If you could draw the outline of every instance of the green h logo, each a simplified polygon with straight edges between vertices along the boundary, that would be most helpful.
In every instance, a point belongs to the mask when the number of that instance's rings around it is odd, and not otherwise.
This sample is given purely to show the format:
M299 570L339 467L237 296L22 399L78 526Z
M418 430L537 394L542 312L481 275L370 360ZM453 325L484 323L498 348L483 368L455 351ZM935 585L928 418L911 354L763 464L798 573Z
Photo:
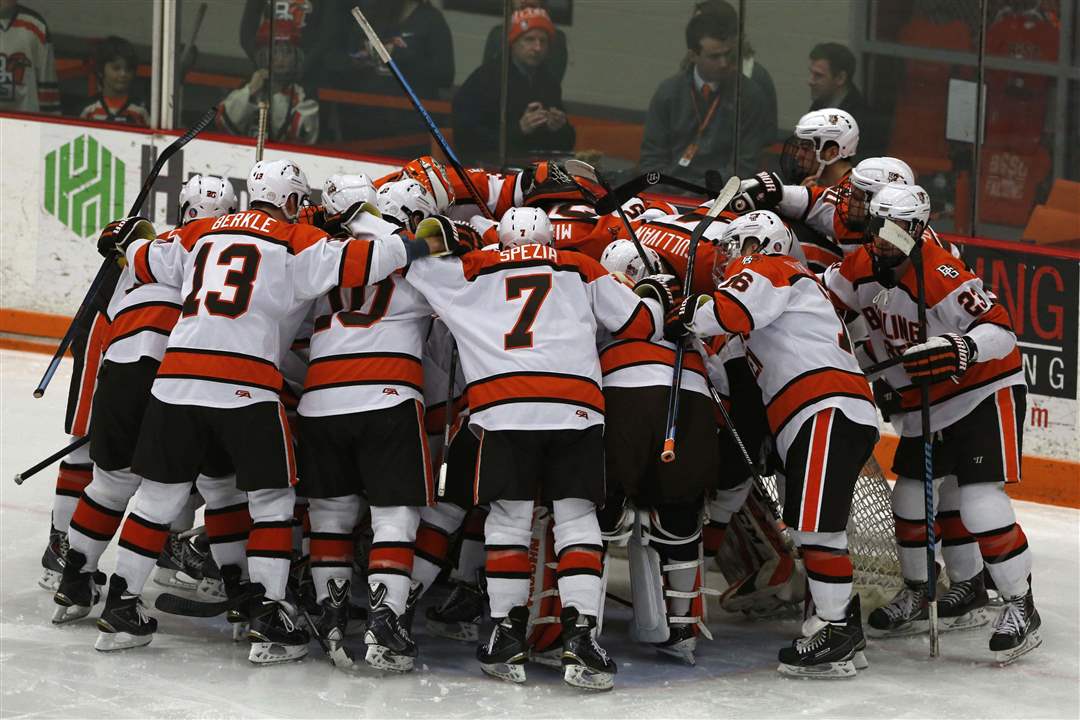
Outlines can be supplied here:
M82 238L98 232L107 222L124 216L124 180L125 164L89 135L83 135L51 152L45 157L45 187L44 204L46 211Z

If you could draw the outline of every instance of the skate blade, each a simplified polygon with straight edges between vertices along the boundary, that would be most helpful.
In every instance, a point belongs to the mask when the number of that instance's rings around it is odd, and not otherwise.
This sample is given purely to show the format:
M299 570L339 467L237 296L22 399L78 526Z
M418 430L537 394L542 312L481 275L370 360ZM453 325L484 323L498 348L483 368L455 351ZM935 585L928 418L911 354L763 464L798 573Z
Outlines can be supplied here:
M944 618L939 616L939 629L944 632L972 629L981 627L986 625L990 622L991 616L983 607L956 617Z
M543 666L562 669L562 651L560 646L543 652L530 651L529 660Z
M426 627L433 635L453 640L472 643L479 642L479 627L477 623L459 621L443 622L427 618Z
M574 687L593 690L611 690L614 685L614 674L590 669L585 666L576 664L564 665L564 681Z
M67 601L68 604L63 604L57 601L57 607L51 619L52 623L58 625L70 623L88 616L93 608L90 606L82 606L71 603Z
M856 677L856 659L849 660L810 666L798 666L780 663L777 669L780 674L790 677L822 679L843 679Z
M55 593L58 589L62 575L60 572L44 568L42 574L38 580L37 585L44 590Z
M694 653L696 649L696 638L689 638L674 645L668 646L656 646L657 650L660 654L674 658L688 665L692 666L696 666L696 659Z
M404 673L412 671L414 667L414 658L395 653L386 647L377 645L367 645L365 660L372 668L398 673Z
M253 641L249 653L248 660L254 664L273 664L298 660L302 658L308 654L308 645L285 645L271 642Z
M867 626L865 632L868 637L883 639L905 637L929 633L929 621L925 619L908 622L895 628L889 629L879 629L872 626ZM939 630L942 624L939 621Z
M241 621L239 622L231 623L232 636L233 642L240 642L248 640L249 623L245 621Z
M481 668L484 673L492 677L517 684L523 684L526 680L526 675L524 663L513 664L509 663L481 663Z
M101 629L94 644L95 650L102 652L110 652L145 646L151 643L154 635L133 635L129 633L121 632L109 632Z
M182 571L159 567L155 571L153 577L153 582L160 586L191 591L196 591L199 585L199 581L189 576Z
M1000 667L1008 666L1023 656L1038 648L1043 642L1040 634L1038 630L1034 630L1028 634L1023 644L1015 648L1005 651L1001 651L995 652L995 657Z

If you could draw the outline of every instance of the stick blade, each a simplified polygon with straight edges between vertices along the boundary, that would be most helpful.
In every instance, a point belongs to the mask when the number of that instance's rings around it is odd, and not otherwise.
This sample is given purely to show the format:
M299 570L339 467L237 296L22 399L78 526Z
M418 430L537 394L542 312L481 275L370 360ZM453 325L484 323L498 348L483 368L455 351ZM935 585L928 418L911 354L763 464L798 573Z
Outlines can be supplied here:
M726 209L731 200L739 193L741 186L741 179L737 176L732 175L727 181L719 194L714 201L707 214L712 217L717 217L722 211Z
M891 220L885 219L882 227L878 234L881 238L899 250L906 256L910 255L916 245L916 241L910 235Z
M583 161L573 158L563 161L563 165L569 175L585 178L593 182L599 182L597 172L593 166Z

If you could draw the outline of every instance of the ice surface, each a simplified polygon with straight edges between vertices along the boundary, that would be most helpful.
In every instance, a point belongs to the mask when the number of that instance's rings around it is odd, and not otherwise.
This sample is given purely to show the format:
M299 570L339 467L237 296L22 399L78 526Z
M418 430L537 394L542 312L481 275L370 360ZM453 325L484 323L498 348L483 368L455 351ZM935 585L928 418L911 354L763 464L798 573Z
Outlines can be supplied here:
M0 355L0 526L0 717L441 717L814 717L1079 718L1080 710L1080 512L1017 502L1019 516L1034 552L1034 595L1043 620L1044 646L1006 669L995 666L987 648L989 628L942 635L942 657L929 661L925 637L871 642L866 654L872 666L852 680L817 681L782 678L775 671L777 650L798 632L798 622L752 622L714 610L709 623L716 640L702 642L694 669L667 661L627 640L627 610L610 604L602 641L620 665L614 692L594 695L565 687L556 671L530 664L528 685L514 686L481 676L472 647L429 637L418 618L419 670L403 678L370 672L348 675L329 666L314 643L307 660L274 668L249 665L246 645L232 643L224 619L194 620L157 613L160 630L150 646L108 656L92 649L96 631L90 618L68 627L51 626L52 598L35 585L46 540L56 470L52 467L17 488L12 475L63 446L62 424L69 365L65 363L43 400L33 400L30 393L47 361L44 356L2 351ZM628 597L624 572L617 572L610 589ZM114 566L112 549L101 562L106 572ZM146 596L150 607L157 589L151 582Z

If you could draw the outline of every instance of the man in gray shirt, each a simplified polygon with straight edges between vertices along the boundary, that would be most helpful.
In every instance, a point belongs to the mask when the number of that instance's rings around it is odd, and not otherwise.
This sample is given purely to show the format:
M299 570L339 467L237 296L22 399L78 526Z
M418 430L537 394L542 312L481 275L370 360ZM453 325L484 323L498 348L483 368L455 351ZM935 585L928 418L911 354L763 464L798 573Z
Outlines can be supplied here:
M766 100L760 88L746 79L740 85L739 146L733 169L735 108L734 95L738 55L737 22L732 18L704 13L691 18L686 30L686 39L690 62L689 67L661 83L650 102L641 150L640 166L643 171L657 170L703 185L706 170L716 170L725 175L735 172L745 178L759 170L761 150L774 138L769 137Z

